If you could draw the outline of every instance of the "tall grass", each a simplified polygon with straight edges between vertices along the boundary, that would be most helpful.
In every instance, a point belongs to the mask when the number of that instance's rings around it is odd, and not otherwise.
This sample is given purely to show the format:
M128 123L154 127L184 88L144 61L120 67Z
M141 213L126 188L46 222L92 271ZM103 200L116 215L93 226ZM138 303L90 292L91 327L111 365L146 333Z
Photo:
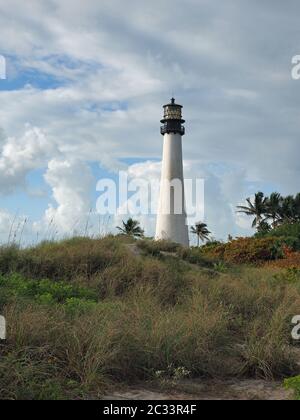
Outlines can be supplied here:
M75 239L58 243L46 243L28 250L9 248L0 250L1 286L0 312L7 317L8 341L0 346L0 398L25 399L98 397L109 387L118 382L131 382L156 378L158 372L166 372L172 367L190 372L190 376L217 377L279 378L298 373L297 361L290 342L291 318L299 311L300 303L299 282L290 280L272 269L242 268L211 277L208 272L179 258L159 258L133 255L129 250L125 239L109 237L101 240Z

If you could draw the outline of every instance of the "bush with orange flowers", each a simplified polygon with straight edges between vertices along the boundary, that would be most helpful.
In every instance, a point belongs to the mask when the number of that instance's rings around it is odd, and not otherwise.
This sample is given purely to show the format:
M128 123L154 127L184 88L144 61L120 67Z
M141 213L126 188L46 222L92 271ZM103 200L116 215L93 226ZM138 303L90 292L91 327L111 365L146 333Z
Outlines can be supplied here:
M255 238L247 237L245 238L238 238L227 243L219 245L219 244L214 247L203 247L203 253L208 256L214 258L237 264L260 264L266 261L270 261L280 259L284 257L284 249L283 251L284 242L278 238Z

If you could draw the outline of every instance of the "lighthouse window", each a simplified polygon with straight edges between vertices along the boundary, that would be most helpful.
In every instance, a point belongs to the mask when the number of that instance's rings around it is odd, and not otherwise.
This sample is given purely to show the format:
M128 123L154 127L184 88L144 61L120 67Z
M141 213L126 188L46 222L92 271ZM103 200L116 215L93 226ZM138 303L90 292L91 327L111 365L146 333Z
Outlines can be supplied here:
M171 119L181 119L181 111L180 109L176 109L169 107L167 107L165 111L165 117Z

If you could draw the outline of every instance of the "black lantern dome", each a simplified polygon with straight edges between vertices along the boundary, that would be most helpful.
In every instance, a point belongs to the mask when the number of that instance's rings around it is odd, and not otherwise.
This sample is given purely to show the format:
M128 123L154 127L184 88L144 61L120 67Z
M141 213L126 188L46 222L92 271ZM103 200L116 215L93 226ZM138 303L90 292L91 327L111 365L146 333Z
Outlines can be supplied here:
M173 97L170 103L163 106L164 110L164 117L161 121L162 124L161 129L161 134L163 135L167 133L178 133L184 136L185 132L185 128L182 124L186 121L182 119L182 106L175 103L175 99Z

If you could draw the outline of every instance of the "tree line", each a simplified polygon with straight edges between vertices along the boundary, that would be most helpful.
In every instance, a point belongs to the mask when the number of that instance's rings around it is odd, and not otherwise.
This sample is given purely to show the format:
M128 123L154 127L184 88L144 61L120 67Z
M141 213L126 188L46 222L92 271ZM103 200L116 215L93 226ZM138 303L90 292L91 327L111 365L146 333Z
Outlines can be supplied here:
M246 200L246 204L237 206L237 212L245 214L248 216L253 217L252 227L257 229L258 232L267 232L285 223L291 224L300 222L300 194L284 196L277 192L272 192L269 197L262 192L255 193L254 199L248 198ZM121 234L129 235L138 238L144 237L144 231L140 226L139 222L130 218L129 218L127 222L122 221L122 227L118 226L117 228ZM210 231L208 229L207 224L198 221L190 230L192 234L196 235L197 239L197 245L200 246L200 241L203 242L209 240Z
M268 231L275 228L280 225L286 223L295 223L300 221L300 193L294 195L282 196L280 193L274 192L269 196L265 196L263 192L259 192L255 194L253 201L249 198L246 199L246 205L237 206L238 210L237 213L242 213L254 218L251 226L259 231Z

